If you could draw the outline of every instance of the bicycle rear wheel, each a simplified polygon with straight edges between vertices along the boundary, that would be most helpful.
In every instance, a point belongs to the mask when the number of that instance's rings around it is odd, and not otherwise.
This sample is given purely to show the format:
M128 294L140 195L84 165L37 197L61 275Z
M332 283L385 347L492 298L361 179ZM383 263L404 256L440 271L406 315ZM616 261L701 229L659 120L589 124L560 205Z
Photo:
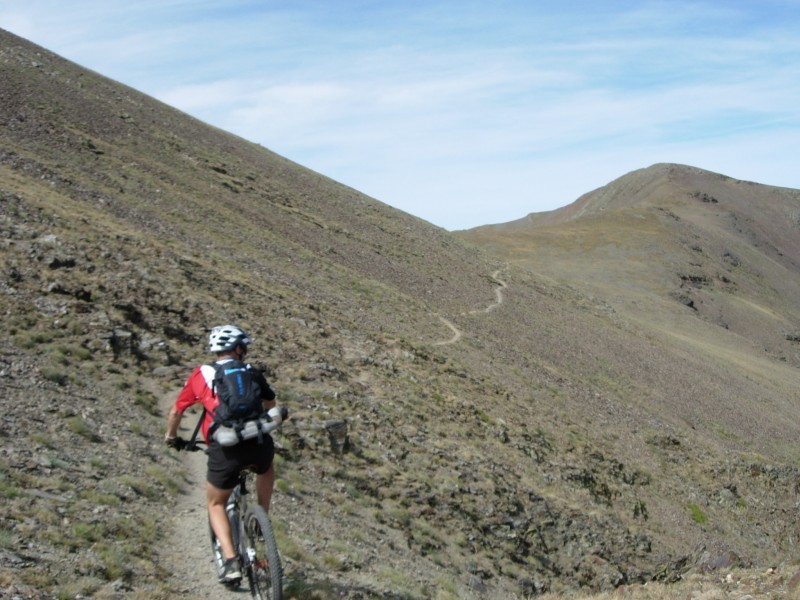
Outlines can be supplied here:
M267 514L261 506L257 505L248 507L243 523L244 531L244 541L247 558L246 570L252 596L260 600L282 600L283 594L283 570L273 530Z

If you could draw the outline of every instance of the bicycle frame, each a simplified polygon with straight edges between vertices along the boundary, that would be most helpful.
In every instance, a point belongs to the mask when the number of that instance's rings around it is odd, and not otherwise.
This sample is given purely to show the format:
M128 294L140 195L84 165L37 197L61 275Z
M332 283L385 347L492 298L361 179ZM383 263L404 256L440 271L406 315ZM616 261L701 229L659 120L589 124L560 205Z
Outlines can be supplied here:
M245 547L242 520L242 516L247 512L247 473L244 469L239 475L239 481L233 490L226 504L226 511L230 525L230 529L234 548L242 559L242 569L246 576L250 568L252 557ZM218 573L221 574L224 561L224 556L214 547L213 551ZM216 538L212 528L211 533L213 545ZM237 582L235 587L239 587Z
M256 502L251 505L248 501L248 477L249 469L243 469L239 474L239 479L226 504L226 511L230 524L233 545L240 557L243 575L247 579L252 597L261 600L281 600L283 571L272 528L266 511ZM225 558L213 529L209 523L212 551L218 576L222 574ZM192 447L186 446L189 451L200 450L196 443ZM238 588L240 582L236 581L228 586L233 589Z

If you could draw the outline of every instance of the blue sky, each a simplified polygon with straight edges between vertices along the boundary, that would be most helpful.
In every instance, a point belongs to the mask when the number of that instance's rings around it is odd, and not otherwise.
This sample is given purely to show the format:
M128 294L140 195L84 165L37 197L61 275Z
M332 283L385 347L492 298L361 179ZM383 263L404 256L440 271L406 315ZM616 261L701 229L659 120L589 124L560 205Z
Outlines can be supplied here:
M393 206L450 230L513 220L534 212L556 209L630 171L659 162L678 162L761 183L800 189L800 0L707 1L547 0L195 0L0 0L0 26L82 65L153 96L211 124L234 133Z

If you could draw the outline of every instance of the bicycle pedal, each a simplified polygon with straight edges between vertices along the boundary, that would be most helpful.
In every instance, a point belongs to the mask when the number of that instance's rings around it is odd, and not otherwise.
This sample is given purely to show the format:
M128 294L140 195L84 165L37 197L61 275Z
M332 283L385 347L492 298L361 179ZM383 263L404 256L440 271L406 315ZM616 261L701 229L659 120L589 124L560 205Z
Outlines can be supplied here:
M235 590L239 588L241 583L241 579L233 579L235 580L225 581L222 582L225 587L230 590Z

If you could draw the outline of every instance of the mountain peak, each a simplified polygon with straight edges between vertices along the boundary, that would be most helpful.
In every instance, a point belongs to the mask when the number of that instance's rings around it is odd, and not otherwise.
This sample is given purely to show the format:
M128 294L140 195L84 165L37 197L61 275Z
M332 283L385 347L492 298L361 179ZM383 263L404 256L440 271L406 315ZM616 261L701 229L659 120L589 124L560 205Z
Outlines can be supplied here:
M473 231L513 231L521 228L553 226L584 218L596 217L610 212L638 207L659 206L665 209L674 204L686 201L692 198L714 198L721 195L728 197L731 201L739 203L752 197L751 193L754 186L764 190L783 189L740 180L721 174L688 165L669 163L657 163L648 167L632 171L595 190L586 193L569 205L550 211L531 213L520 219L509 222L476 227Z

